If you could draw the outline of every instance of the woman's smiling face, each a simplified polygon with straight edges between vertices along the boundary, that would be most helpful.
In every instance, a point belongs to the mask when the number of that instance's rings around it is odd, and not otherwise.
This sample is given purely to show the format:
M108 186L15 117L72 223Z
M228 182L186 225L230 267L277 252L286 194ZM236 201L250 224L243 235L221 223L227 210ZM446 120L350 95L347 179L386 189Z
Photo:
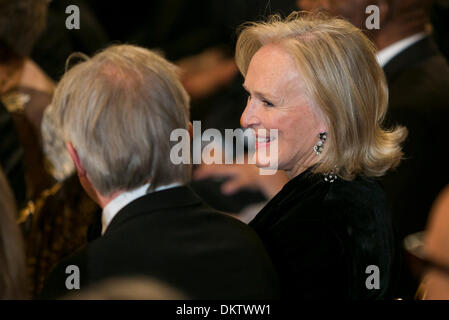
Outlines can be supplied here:
M312 148L319 142L318 134L326 129L324 122L315 109L306 93L302 77L292 56L286 52L279 44L267 44L257 51L251 59L245 79L244 86L249 95L247 105L241 117L241 126L255 130L264 129L268 131L272 129L278 129L278 168L285 171L292 177L296 176L317 162L318 157ZM271 141L265 141L261 136L256 144L256 148L269 148Z

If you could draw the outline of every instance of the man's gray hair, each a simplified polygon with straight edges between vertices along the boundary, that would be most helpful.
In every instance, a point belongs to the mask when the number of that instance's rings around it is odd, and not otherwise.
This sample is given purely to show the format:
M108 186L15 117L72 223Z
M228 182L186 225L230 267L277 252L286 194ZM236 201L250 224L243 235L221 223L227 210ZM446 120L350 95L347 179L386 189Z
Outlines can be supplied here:
M52 103L55 107L65 140L72 143L93 186L104 196L119 190L131 190L150 181L152 190L158 186L176 182L187 182L190 178L190 166L182 164L174 165L169 160L170 149L174 143L169 140L171 131L178 128L188 129L189 117L189 98L177 76L175 66L157 54L149 50L131 45L114 45L76 65L64 74L56 89Z

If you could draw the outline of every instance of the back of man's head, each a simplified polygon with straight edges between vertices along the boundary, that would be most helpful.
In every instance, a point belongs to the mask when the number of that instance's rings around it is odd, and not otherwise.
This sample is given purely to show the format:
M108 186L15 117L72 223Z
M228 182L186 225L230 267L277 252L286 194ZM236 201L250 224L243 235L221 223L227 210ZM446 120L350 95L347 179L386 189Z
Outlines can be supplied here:
M173 142L169 140L171 131L180 128L187 129L189 121L189 98L178 79L174 66L158 55L146 49L129 45L116 45L108 48L71 68L61 80L56 89L53 100L64 135L65 140L73 145L92 185L100 194L105 196L119 190L131 190L150 181L152 188L175 182L187 182L190 177L190 166L181 164L175 165L168 160Z

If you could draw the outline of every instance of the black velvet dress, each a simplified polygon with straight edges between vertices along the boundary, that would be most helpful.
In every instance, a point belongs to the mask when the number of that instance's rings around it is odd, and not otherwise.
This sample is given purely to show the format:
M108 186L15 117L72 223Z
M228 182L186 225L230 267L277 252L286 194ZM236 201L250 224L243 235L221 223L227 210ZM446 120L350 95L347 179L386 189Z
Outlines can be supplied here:
M395 249L390 216L383 190L376 180L359 177L351 182L338 179L331 183L325 181L323 175L311 173L310 168L288 182L284 187L250 223L262 239L280 277L282 299L389 299ZM375 271L366 269L370 264L378 267L379 289L373 288L376 284Z

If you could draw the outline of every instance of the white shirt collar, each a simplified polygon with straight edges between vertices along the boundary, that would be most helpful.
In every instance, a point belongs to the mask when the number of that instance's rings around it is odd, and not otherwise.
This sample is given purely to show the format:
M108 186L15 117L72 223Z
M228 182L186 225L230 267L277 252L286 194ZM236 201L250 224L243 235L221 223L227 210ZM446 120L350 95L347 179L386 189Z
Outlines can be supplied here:
M407 48L419 41L427 36L427 32L421 32L396 42L389 46L381 50L377 54L377 59L380 66L383 67L392 59Z
M123 192L112 200L104 207L102 215L102 235L103 235L111 221L120 210L133 201L147 194L149 189L150 183L148 183L130 191ZM150 192L161 191L167 189L176 187L181 185L181 183L175 183L167 185L161 186Z

